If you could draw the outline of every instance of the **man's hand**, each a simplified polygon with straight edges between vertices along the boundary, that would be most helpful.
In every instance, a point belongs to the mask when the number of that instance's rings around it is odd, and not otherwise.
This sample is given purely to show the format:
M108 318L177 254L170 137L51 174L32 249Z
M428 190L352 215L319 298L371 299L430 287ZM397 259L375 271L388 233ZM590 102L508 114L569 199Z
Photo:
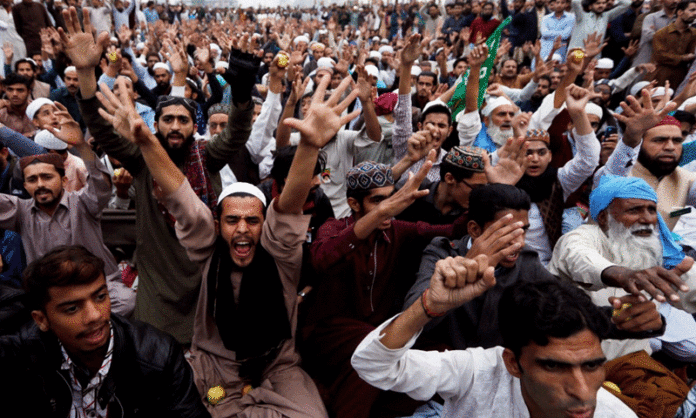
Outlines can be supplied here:
M163 55L169 62L172 67L173 72L176 74L183 74L184 78L188 73L188 58L181 42L176 38L173 43L167 40L163 41Z
M357 83L358 97L363 105L373 100L372 95L372 87L368 79L369 77L365 68L363 65L357 65L356 69L358 76Z
M486 44L476 46L472 49L468 57L468 63L471 69L471 73L474 73L474 68L477 73L481 66L486 60L488 56L488 48Z
M566 103L568 111L571 115L575 113L576 114L585 113L585 107L591 98L598 97L600 94L591 92L574 84L570 84L566 89Z
M415 61L420 57L422 50L421 44L420 43L421 35L417 34L412 34L408 39L404 47L401 52L401 61L402 65L412 66Z
M641 301L638 297L631 295L626 295L620 298L614 297L609 297L609 302L614 309L612 319L617 328L623 331L634 332L656 331L662 328L662 318L655 304L651 301ZM625 304L630 304L630 307L622 308Z
M634 56L638 51L639 49L639 39L635 39L630 41L628 46L626 47L621 47L621 49L624 53L625 56L630 57Z
M511 122L513 129L513 133L515 137L525 137L528 129L530 120L533 112L521 112L514 116Z
M60 130L55 129L51 126L46 126L46 129L59 139L71 146L78 147L86 145L82 131L79 125L70 115L67 109L60 102L53 102L58 109L55 115L59 118Z
M62 13L67 29L67 33L61 28L58 29L61 41L64 47L64 51L70 59L72 63L78 70L85 69L92 69L99 65L100 59L104 49L109 43L109 34L106 32L102 32L96 37L91 33L95 32L92 27L88 8L83 9L83 15L84 31L81 29L76 10L73 6L67 10L63 10Z
M152 133L136 110L133 101L127 93L126 81L122 78L118 78L116 82L118 86L118 98L103 82L100 86L101 92L97 92L97 97L104 107L99 109L99 114L116 129L119 134L130 141L139 145L148 141L157 140Z
M124 24L119 29L117 35L122 48L127 49L130 45L132 35L132 31Z
M614 114L615 118L626 125L626 130L622 139L626 145L633 147L637 146L642 139L644 133L658 123L670 112L676 108L676 104L672 102L668 103L659 111L653 108L650 93L645 88L641 92L641 101L632 96L627 96L626 100L620 104L624 112Z
M490 162L487 155L484 159L484 170L489 183L499 183L513 185L517 184L524 174L527 168L529 161L526 155L527 148L526 135L515 138L509 138L503 146L498 151L498 162L494 167Z
M14 55L14 51L13 46L9 42L5 42L2 47L5 57L5 63L9 65L13 62L12 61Z
M587 38L584 41L586 59L590 59L600 54L604 48L609 43L606 41L602 42L603 34L598 32L594 32L589 34Z
M407 155L412 164L414 164L427 156L433 148L435 143L429 130L422 130L412 134L410 138L407 141Z
M579 74L582 70L583 66L583 62L582 60L578 62L574 57L575 51L582 51L587 58L587 53L580 48L574 48L569 50L567 54L566 63L568 70L571 74Z
M126 170L122 168L122 169L113 175L112 181L116 189L116 194L119 198L126 199L130 198L128 192L133 181L132 175Z
M356 110L349 114L341 116L342 113L357 96L359 91L353 90L340 104L338 100L351 83L351 78L344 79L328 100L324 101L326 89L330 81L330 77L323 77L312 98L307 114L303 120L289 118L284 121L286 125L299 131L301 135L301 140L304 144L319 148L325 146L337 133L340 127L359 115L360 109Z
M480 255L473 259L459 256L446 258L438 261L430 281L430 286L423 301L424 305L428 307L431 312L438 313L444 313L465 303L479 296L495 285L494 268L485 255Z
M494 267L504 258L522 249L521 242L514 243L524 232L522 222L512 222L513 218L511 214L507 214L486 228L480 236L473 240L472 246L467 252L466 257L472 259L482 254L487 256L490 265Z
M643 270L633 270L619 266L612 266L607 268L602 272L601 277L602 281L608 286L623 288L627 292L637 297L642 301L646 300L645 296L640 291L645 291L660 302L666 302L675 303L681 300L675 289L684 292L690 291L687 285L681 280L680 276L690 270L693 265L694 261L691 257L685 257L683 261L673 269L669 270L662 267L655 267Z

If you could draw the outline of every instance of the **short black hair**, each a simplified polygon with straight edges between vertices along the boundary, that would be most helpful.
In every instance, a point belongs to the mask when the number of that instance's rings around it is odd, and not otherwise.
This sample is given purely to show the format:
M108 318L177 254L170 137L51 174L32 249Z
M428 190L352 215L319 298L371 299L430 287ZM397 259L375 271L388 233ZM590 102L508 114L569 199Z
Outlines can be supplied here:
M428 107L422 112L419 118L419 123L424 123L427 115L432 114L443 114L447 115L448 126L452 126L451 112L447 106L443 103L444 104L438 104L432 105Z
M30 67L31 65L33 71L37 71L37 66L33 59L27 58L23 58L18 60L17 60L14 65L15 73L16 71L17 73L19 64L26 63L30 64Z
M297 150L297 146L287 146L276 149L273 153L274 157L273 167L270 172L270 176L281 186L284 186L287 177L295 155ZM324 169L326 165L326 152L320 151L315 167L314 172L315 176L321 173Z
M548 82L550 87L551 81L551 79L549 75L548 74L544 74L539 77L539 80L544 80Z
M31 81L28 77L21 75L17 73L11 73L6 76L4 80L2 80L2 85L6 87L17 84L21 84L25 85L30 90Z
M696 124L696 116L692 113L680 110L678 110L674 112L673 117L676 119L680 122L689 123L693 128Z
M677 4L675 12L676 11L682 11L687 9L690 3L696 3L696 0L682 0Z
M474 188L469 195L469 208L468 219L477 223L482 229L486 223L493 220L497 213L506 210L529 210L531 206L530 197L525 191L514 186L496 183L494 184L482 185Z
M27 296L27 300L30 310L43 310L50 299L49 288L88 284L92 283L104 274L104 260L94 255L83 246L58 246L30 264L23 273L23 286Z
M499 328L504 347L510 349L518 358L523 347L533 342L540 346L546 346L549 342L549 338L567 338L586 329L596 335L600 341L607 336L611 326L610 320L582 289L573 284L556 280L547 280L535 282L521 280L504 290L499 303Z
M423 71L417 76L416 80L418 80L422 77L432 77L433 79L434 85L437 85L437 76L434 72L428 71Z

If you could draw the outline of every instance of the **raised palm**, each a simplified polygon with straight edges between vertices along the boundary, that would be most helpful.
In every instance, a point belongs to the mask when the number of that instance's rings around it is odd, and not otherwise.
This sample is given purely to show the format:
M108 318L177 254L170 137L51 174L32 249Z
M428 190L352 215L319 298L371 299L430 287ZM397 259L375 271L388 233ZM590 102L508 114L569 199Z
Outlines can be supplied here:
M419 57L422 49L420 43L420 34L414 34L409 37L407 42L404 48L401 53L401 61L404 63L412 63L416 61Z
M126 94L127 90L126 81L122 78L118 78L116 82L118 86L118 96L111 91L105 83L100 85L101 92L96 94L103 106L99 111L100 115L112 125L120 135L134 143L139 143L148 139L141 130L136 128L144 122L141 117L137 112L131 98Z
M344 79L337 89L336 88L328 100L324 100L326 89L330 81L330 77L323 77L312 98L312 101L306 116L303 120L292 118L286 119L284 123L289 126L299 131L301 135L301 141L306 144L318 148L325 146L337 133L340 127L359 115L360 110L353 111L352 113L345 115L341 115L348 106L358 96L358 91L354 90L341 102L338 101L343 93L348 87L352 79L348 78Z
M78 69L86 69L98 66L105 46L108 42L110 36L105 32L101 32L98 36L96 40L92 34L92 28L88 8L83 9L83 20L85 29L83 32L79 22L75 7L70 7L69 10L63 10L63 15L67 29L67 33L61 28L59 28L60 39L64 47L64 51L71 61L74 66Z

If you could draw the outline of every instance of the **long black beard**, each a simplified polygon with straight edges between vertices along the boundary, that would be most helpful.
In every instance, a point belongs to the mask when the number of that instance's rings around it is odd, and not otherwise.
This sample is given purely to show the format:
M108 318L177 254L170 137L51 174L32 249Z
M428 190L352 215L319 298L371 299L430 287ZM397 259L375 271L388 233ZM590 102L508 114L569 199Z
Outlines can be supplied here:
M182 145L178 148L174 148L170 147L167 140L160 132L156 132L155 135L158 139L166 151L169 156L172 160L177 166L181 166L190 152L190 148L192 144L195 139L193 134L186 138Z
M649 172L659 179L665 176L670 174L674 171L681 161L683 156L683 152L675 162L671 163L664 163L653 159L641 148L637 159Z

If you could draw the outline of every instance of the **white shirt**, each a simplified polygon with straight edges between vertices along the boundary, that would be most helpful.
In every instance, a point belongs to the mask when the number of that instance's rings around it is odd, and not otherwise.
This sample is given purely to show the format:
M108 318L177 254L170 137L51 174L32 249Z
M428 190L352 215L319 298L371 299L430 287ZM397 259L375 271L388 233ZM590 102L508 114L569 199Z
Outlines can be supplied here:
M445 400L442 416L446 418L529 418L529 412L522 396L519 380L508 373L502 358L503 347L486 349L478 348L440 352L414 350L410 349L418 338L417 334L401 349L388 349L379 341L382 330L392 321L395 316L370 333L357 348L351 360L352 365L363 380L380 389L405 393L416 400L427 400L437 393ZM601 387L597 394L597 404L594 418L631 418L637 416L627 405Z

